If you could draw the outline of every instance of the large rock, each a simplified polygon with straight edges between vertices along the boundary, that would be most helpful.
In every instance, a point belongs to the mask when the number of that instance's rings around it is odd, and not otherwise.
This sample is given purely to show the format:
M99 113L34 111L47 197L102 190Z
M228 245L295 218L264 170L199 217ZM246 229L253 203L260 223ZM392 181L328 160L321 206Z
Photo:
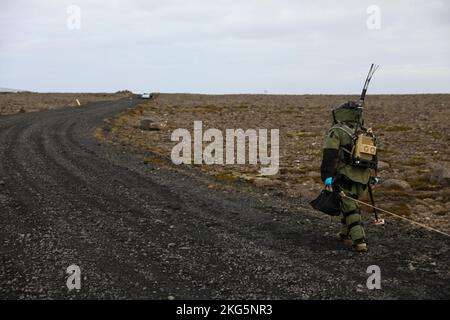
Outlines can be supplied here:
M378 161L378 171L382 171L386 170L390 168L390 164L386 162L382 161Z
M413 209L414 213L415 213L419 215L423 215L428 213L430 211L429 208L424 205L420 204L419 204L415 206L414 207Z
M140 121L140 126L139 126L141 130L148 130L148 129L151 125L153 122L153 120L149 118L145 118Z
M398 179L388 179L383 182L382 181L382 186L389 189L404 190L409 191L412 189L408 182Z
M440 205L435 205L433 208L432 213L435 215L439 216L443 216L447 214L447 210L444 206Z
M142 130L154 131L161 130L162 126L158 123L152 121L154 120L147 118L145 118L140 121L140 126L138 127Z
M438 168L434 170L433 171L430 176L430 182L434 184L438 184L444 186L450 186L450 170L447 168Z

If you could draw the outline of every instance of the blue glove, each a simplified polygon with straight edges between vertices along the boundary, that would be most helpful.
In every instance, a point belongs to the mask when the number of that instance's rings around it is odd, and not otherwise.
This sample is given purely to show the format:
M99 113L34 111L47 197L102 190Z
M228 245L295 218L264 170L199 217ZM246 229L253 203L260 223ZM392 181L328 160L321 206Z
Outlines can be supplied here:
M333 181L333 178L331 177L329 177L325 179L325 185L331 185Z

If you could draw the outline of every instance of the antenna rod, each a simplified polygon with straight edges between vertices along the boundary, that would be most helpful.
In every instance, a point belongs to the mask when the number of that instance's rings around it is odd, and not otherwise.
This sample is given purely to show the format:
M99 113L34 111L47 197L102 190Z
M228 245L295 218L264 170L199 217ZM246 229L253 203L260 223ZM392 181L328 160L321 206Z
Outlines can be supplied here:
M360 100L360 105L362 106L364 103L365 98L368 87L372 77L375 72L379 67L379 65L376 65L372 63L368 74L366 79L364 85L361 95Z

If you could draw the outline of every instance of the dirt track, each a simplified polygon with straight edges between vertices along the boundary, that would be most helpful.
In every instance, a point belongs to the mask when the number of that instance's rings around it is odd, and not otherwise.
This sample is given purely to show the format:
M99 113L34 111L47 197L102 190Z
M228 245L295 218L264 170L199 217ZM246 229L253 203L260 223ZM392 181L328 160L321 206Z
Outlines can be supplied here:
M227 192L212 190L188 177L140 160L119 148L98 143L94 137L94 130L104 119L135 105L138 101L123 100L118 102L99 102L84 108L69 108L50 112L22 114L0 118L0 298L132 298L167 299L170 295L176 298L264 298L287 299L330 298L450 298L450 239L393 220L384 228L375 227L366 221L371 251L366 255L355 255L334 239L337 222L313 212L299 200L295 210L284 209L281 199L263 198L242 192ZM73 263L81 267L82 287L79 292L67 290L65 269ZM374 264L380 266L382 274L382 290L366 290L367 267Z

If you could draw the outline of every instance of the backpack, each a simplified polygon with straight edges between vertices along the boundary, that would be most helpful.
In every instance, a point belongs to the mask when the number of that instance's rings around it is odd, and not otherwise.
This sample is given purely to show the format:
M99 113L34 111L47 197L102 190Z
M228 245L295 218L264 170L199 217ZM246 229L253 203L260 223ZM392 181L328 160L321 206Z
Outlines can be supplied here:
M341 130L351 137L352 142L351 145L345 146L343 147L344 155L344 161L348 164L354 167L376 169L378 164L377 149L377 143L376 138L371 129L364 128L364 127L353 129L343 123L338 123L331 128L330 131L334 129L339 129Z

